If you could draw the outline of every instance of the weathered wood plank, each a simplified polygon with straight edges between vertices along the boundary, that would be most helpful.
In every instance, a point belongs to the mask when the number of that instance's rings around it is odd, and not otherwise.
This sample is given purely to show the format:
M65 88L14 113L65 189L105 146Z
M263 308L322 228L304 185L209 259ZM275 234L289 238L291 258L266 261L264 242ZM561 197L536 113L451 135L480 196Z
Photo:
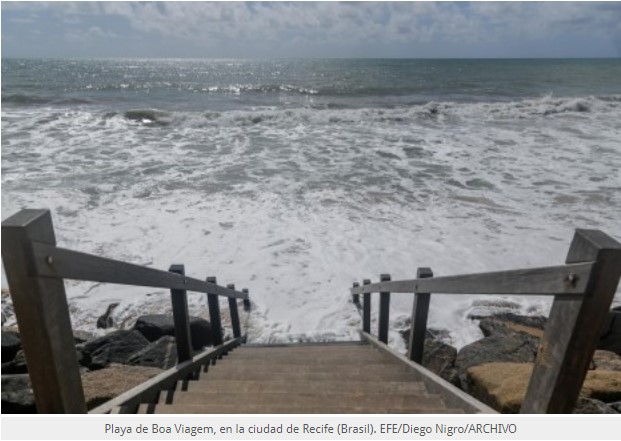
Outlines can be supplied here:
M199 367L204 364L241 344L241 339L232 339L221 345L204 351L196 355L191 359L184 362L152 378L145 382L90 411L91 414L103 414L111 412L113 409L119 406L123 409L123 413L134 413L140 403L154 403L157 399L159 392L168 389L173 388L178 381L190 375Z
M386 343L388 342L389 319L390 301L390 292L381 291L380 294L379 315L378 326L378 338L381 342ZM380 282L387 282L391 280L389 274L380 274Z
M171 294L173 318L178 358L177 362L181 363L187 360L191 359L193 351L191 336L187 297L187 290L180 290L172 289ZM185 271L184 266L177 264L170 267L169 271L177 274L184 275Z
M223 287L196 279L160 270L61 248L46 243L34 243L34 264L29 275L50 278L62 278L107 283L175 289L179 289L236 298L247 298L247 293L233 291ZM47 263L51 258L52 264Z
M423 382L428 392L441 395L447 407L462 409L467 412L474 413L487 413L496 414L497 412L464 392L435 374L410 360L403 355L394 351L374 337L367 333L361 331L361 337L376 348L381 352L394 359L399 361L410 368L412 372L416 375L418 380Z
M370 334L371 322L371 300L370 293L364 293L363 296L363 331ZM368 285L372 282L368 279L364 279L363 285Z
M593 262L557 266L462 275L421 279L404 280L372 284L351 289L351 294L360 293L387 291L393 293L403 293L430 292L436 294L493 294L577 296L584 295L587 286L587 282L593 268Z
M229 309L231 320L231 324L233 332L234 338L241 337L241 333L240 322L238 311L237 299L233 298L228 298L229 305ZM232 290L235 290L235 284L230 284L226 287Z
M621 244L600 231L592 230L576 230L566 261L572 263L583 261L595 261L595 266L588 281L586 295L579 299L555 298L539 347L533 371L521 409L521 413L570 413L576 402L618 285L621 274Z
M424 347L430 301L430 293L415 293L414 298L410 333L408 343L408 357L413 361L417 363L422 364L423 359ZM430 268L417 268L417 279L420 279L433 277L433 273Z
M212 341L214 346L221 345L223 342L223 336L220 312L219 300L217 295L211 294L207 294L208 305L211 325L212 337ZM207 282L215 285L217 281L216 277L211 276L206 278Z
M86 413L86 407L74 342L68 306L63 280L31 277L35 263L31 243L35 241L55 246L55 238L51 216L49 210L23 210L2 222L2 257L20 333L21 342L28 366L38 413Z

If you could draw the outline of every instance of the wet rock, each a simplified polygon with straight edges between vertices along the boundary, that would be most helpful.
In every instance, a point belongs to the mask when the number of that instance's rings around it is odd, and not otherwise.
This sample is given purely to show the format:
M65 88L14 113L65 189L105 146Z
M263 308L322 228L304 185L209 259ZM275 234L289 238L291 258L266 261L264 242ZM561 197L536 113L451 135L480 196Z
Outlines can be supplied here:
M474 366L490 363L499 362L524 363L530 363L534 362L536 356L538 344L538 339L527 334L511 333L513 334L505 335L494 334L465 346L458 352L455 362L463 387L464 383L464 376L467 370Z
M113 327L114 323L111 315L113 310L120 304L118 303L110 303L105 313L99 317L96 323L97 328L101 329L105 329Z
M1 407L2 413L36 413L36 407L33 393L29 377L26 373L19 375L2 375L1 382Z
M177 351L175 338L171 336L164 336L156 341L151 343L141 350L130 356L127 363L130 365L134 365L159 368L165 370L175 366L177 359Z
M502 413L518 413L524 398L533 367L533 363L489 363L470 368L466 371L462 384L472 396L494 408ZM589 399L605 403L618 401L621 396L621 376L618 372L594 370L588 372L580 393L582 399ZM586 414L586 407L580 412Z
M442 378L455 385L459 385L459 377L455 365L455 361L457 354L456 348L432 338L426 338L423 354L423 366Z
M576 405L572 413L575 414L613 414L617 413L616 411L605 403L601 401L594 399L580 397L577 401Z
M8 362L2 363L2 374L24 374L28 372L28 369L25 357L24 351L20 349L12 360Z
M90 357L87 367L91 369L100 369L111 363L119 363L126 364L130 356L144 348L150 343L139 331L119 330L83 344L81 348L84 358Z
M156 341L163 336L174 336L174 324L172 315L160 314L154 315L145 315L138 318L133 328L141 333L151 342ZM190 327L193 350L199 350L212 344L211 335L211 326L208 321L198 317L190 316Z
M21 341L18 334L16 332L6 331L3 330L1 333L1 353L2 361L5 362L11 361L14 358L21 347Z
M76 344L84 343L88 341L93 340L97 338L97 336L93 334L86 331L78 330L74 330L73 333L74 340Z
M619 355L621 355L621 309L618 307L612 309L609 313L607 321L604 327L604 330L598 344L598 349L614 352Z
M593 361L594 369L606 370L613 371L621 371L621 356L613 352L601 350L596 350L593 357Z

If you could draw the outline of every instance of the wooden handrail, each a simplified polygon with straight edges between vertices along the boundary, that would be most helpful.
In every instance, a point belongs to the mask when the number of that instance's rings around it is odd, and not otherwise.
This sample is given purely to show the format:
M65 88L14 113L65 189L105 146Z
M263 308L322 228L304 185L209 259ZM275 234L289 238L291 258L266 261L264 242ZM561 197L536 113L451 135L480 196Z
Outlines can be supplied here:
M380 293L380 307L378 337L379 344L386 344L388 340L388 316L390 293L414 293L411 327L408 344L408 358L417 363L422 364L430 294L554 295L554 302L538 350L533 370L520 413L570 413L577 399L621 277L621 244L599 230L576 230L566 261L566 265L473 274L433 278L430 268L418 268L417 279L392 281L385 275L380 276L380 282L372 284L366 278L361 287L356 284L350 289L353 297L363 293L362 320L363 335L369 336L371 293Z
M43 243L33 242L32 249L34 258L31 276L88 281L95 282L185 290L232 298L248 299L248 293L237 291L204 281L166 271L156 269L66 249Z
M381 282L350 288L352 294L358 294L382 292L399 293L472 294L540 295L569 296L579 296L584 295L594 265L593 261L588 263L571 264L556 266L461 275L452 276Z
M179 363L176 377L193 369L190 364L197 361L191 340L186 291L206 293L208 298L214 347L224 348L221 322L218 296L228 297L234 332L234 345L242 342L236 299L243 298L245 310L250 310L249 290L236 291L233 284L227 288L217 285L213 277L204 281L185 276L183 265L173 265L168 272L57 247L50 210L24 209L2 222L2 256L32 385L37 409L40 413L86 413L86 406L75 348L68 305L63 280L68 279L170 289ZM151 388L142 395L152 395L155 389ZM220 349L214 354L222 355Z

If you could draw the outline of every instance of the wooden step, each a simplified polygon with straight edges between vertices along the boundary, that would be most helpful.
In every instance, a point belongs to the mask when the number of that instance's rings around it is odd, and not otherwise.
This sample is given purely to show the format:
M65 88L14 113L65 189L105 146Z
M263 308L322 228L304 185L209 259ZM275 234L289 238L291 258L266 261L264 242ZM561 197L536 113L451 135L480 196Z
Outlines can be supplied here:
M266 406L247 404L243 406L194 405L151 405L141 404L138 413L173 414L361 414L460 414L464 413L462 409L430 408L423 409L415 407L374 407L370 408L352 405L348 406L331 406L299 407L288 405Z
M350 365L339 365L319 364L315 365L293 364L282 364L242 365L231 363L222 363L215 366L210 366L207 375L215 375L223 373L235 375L239 378L249 377L249 379L256 374L269 373L276 375L286 374L321 373L332 374L339 377L358 374L377 375L381 378L384 374L401 373L407 373L411 371L407 367L402 365L388 364L376 364L362 365L358 364Z
M207 373L201 375L201 381L206 381L208 382L226 380L255 380L259 381L280 380L295 380L316 381L345 380L368 381L382 380L387 381L418 381L418 376L412 372L389 372L383 371L379 373L371 373L361 370L352 372L345 371L323 372L303 372L297 371L274 373L268 370L256 370L252 372L227 370L226 369L218 370L211 368Z
M410 381L365 381L343 380L307 381L293 380L289 381L279 380L264 381L242 380L221 380L217 381L188 381L187 386L187 392L198 392L203 391L249 393L255 392L294 393L305 392L309 390L320 390L326 393L338 394L343 393L356 393L360 391L365 391L371 393L426 393L427 391L423 383ZM177 390L182 390L179 386Z
M413 394L396 394L370 393L366 392L360 393L340 393L337 400L333 394L307 390L296 394L286 393L260 392L244 393L216 392L176 392L173 396L172 404L188 404L197 405L201 404L220 405L241 405L247 403L264 406L272 405L317 406L333 406L336 402L341 407L350 405L370 408L374 406L399 407L440 408L445 407L444 403L439 395L421 393ZM167 404L165 394L161 395L159 404Z
M367 363L371 362L382 363L399 363L395 361L374 352L364 352L360 353L356 352L345 356L342 354L325 354L285 353L271 355L267 354L253 354L249 355L239 354L233 354L225 356L222 360L218 360L216 364L223 362L252 363L273 363L285 361L291 363L315 363L322 364L331 363L335 364L350 363Z

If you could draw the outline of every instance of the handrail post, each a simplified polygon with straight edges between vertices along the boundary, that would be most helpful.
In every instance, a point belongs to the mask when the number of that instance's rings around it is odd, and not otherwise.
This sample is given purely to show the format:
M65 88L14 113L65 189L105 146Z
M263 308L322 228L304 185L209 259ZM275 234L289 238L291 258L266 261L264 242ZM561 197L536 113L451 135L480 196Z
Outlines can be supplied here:
M50 211L27 209L19 212L2 222L2 257L11 295L34 394L38 413L86 413L86 407L73 336L69 311L63 279L36 277L31 275L35 264L32 246L33 241L52 245L56 244L55 236ZM44 262L48 265L54 265L53 259L49 255Z
M378 340L386 344L388 343L389 316L390 300L390 292L380 292L379 318L378 327ZM391 280L390 274L380 274L380 282L387 282Z
M409 359L419 364L423 362L424 345L426 333L430 300L430 293L415 293L414 298L411 322L410 336L408 342L408 355ZM426 267L417 268L417 279L434 277L431 269Z
M187 297L187 291L183 290L171 289L171 295L174 329L176 341L177 353L177 365L192 358L193 353ZM170 266L169 271L181 275L185 275L184 265L180 264L174 264Z
M207 294L210 318L211 323L212 335L212 341L214 346L218 346L223 344L223 337L220 313L219 299L217 294ZM206 282L216 284L217 282L216 277L207 277Z
M360 306L360 298L359 294L353 294L352 296L352 300L353 304L359 308ZM353 286L355 288L359 287L359 283L354 281Z
M251 303L249 297L244 299L243 300L243 310L247 312L251 310ZM243 288L245 289L242 289L242 293L249 294L249 290L247 288Z
M596 261L587 286L585 296L576 298L556 296L540 342L536 360L520 413L570 413L575 405L609 310L621 275L621 244L599 230L576 230L566 261L567 264ZM568 276L564 283L571 284L576 282L575 277Z
M370 334L371 330L371 293L363 293L363 332ZM367 285L371 284L371 280L367 279L363 279L363 285Z
M228 300L229 304L229 308L234 339L235 338L241 337L240 321L239 318L237 300L236 298L229 297ZM228 284L227 288L235 290L235 284Z

